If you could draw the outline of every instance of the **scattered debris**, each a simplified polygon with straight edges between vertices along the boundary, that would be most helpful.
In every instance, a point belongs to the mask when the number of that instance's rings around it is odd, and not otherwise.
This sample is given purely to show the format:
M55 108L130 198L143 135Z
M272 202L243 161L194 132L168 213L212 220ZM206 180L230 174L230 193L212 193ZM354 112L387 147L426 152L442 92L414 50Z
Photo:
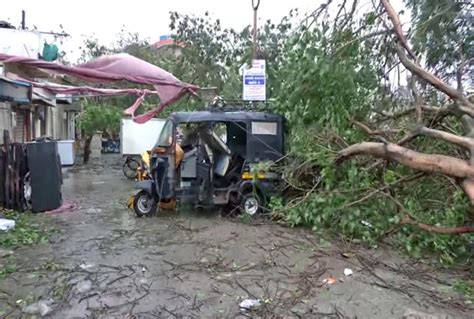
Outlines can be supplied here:
M331 276L328 277L322 280L322 282L327 285L331 285L336 283L337 281L337 279L335 277Z
M353 271L351 269L347 268L344 269L344 274L345 276L349 276L353 275Z
M260 301L257 299L244 299L239 305L239 307L243 310L251 310L261 305Z
M53 304L53 300L42 300L44 301L39 301L33 304L24 307L22 311L25 313L32 315L38 314L42 316L46 316L48 314L52 311L51 305Z
M3 258L8 257L12 255L13 255L14 252L11 250L5 250L1 248L0 249L0 257Z
M89 214L101 213L103 211L99 208L90 208L88 209L87 209L86 213Z
M14 228L15 226L15 221L13 220L8 219L0 218L0 231L7 231Z
M47 214L57 214L61 213L70 212L77 210L79 208L79 204L77 202L69 200L65 200L61 206L53 210L44 213Z
M425 313L411 309L408 309L404 314L402 318L403 319L439 319L439 317L437 316Z
M374 228L374 226L370 223L368 221L362 220L361 223L362 224L365 226L369 227L370 228Z
M80 268L89 272L93 272L97 271L98 267L96 264L92 263L83 263L79 265Z
M76 287L77 291L80 293L84 293L90 291L92 287L92 282L89 280L86 280L79 282Z
M349 258L354 257L354 254L353 253L343 252L342 251L341 256L345 258Z

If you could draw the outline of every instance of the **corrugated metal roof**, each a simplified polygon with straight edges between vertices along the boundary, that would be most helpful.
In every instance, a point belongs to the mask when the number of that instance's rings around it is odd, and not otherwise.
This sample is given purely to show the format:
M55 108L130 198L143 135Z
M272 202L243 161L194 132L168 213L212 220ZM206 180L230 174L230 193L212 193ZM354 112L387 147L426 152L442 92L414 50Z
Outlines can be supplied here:
M21 81L13 80L3 76L0 76L0 101L4 101L13 102L21 104L27 104L31 103L32 93L32 87L29 83Z
M32 97L33 103L38 104L42 104L48 106L56 106L56 98L55 94L50 91L46 89L40 88L33 88L33 95Z

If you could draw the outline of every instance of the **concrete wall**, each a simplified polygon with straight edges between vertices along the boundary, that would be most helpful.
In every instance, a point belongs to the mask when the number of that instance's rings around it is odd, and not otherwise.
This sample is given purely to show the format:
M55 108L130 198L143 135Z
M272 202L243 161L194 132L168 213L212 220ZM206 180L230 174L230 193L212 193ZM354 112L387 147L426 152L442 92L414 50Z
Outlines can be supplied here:
M46 129L45 135L49 137L53 137L54 135L54 125L53 121L54 113L54 108L48 107L46 107L45 110Z
M67 139L70 140L75 140L76 126L76 120L77 113L75 112L67 112Z
M58 139L66 139L67 137L67 127L66 120L67 114L64 110L64 105L62 104L57 104L56 109L57 107L57 114L55 119L56 121L55 126L56 124L56 134L55 138Z
M75 139L75 122L76 112L71 112L65 111L65 104L58 104L54 107L46 107L45 113L46 117L46 135L54 139Z

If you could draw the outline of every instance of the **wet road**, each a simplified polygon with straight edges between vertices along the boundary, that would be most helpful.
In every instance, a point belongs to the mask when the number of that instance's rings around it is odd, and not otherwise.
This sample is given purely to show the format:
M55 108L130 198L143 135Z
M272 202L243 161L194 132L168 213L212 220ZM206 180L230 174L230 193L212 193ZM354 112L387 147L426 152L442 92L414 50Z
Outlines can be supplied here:
M248 225L237 219L222 218L213 214L163 213L151 218L137 218L124 205L134 185L122 176L120 156L104 155L86 167L73 168L66 172L63 188L64 197L79 203L79 209L56 215L38 215L40 223L55 225L59 232L53 235L50 243L21 249L15 252L19 267L17 272L0 282L0 306L7 310L11 318L29 317L15 301L20 299L29 305L39 300L50 300L48 318L233 318L237 317L334 318L401 318L410 311L435 314L439 317L466 318L473 317L467 306L446 284L449 276L422 269L386 251L367 251L321 240L308 230L284 228L273 224ZM252 312L242 312L239 308L240 301L247 298L260 299L263 304ZM328 286L322 280L332 275L337 282ZM346 277L343 273L345 268L350 268L355 274Z

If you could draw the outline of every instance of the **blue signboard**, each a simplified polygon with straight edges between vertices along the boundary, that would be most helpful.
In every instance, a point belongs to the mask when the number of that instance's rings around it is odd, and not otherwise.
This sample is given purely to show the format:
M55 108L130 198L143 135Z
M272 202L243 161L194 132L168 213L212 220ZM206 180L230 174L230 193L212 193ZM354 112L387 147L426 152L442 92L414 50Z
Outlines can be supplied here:
M246 85L265 85L265 76L263 75L246 75L244 79L245 86Z

